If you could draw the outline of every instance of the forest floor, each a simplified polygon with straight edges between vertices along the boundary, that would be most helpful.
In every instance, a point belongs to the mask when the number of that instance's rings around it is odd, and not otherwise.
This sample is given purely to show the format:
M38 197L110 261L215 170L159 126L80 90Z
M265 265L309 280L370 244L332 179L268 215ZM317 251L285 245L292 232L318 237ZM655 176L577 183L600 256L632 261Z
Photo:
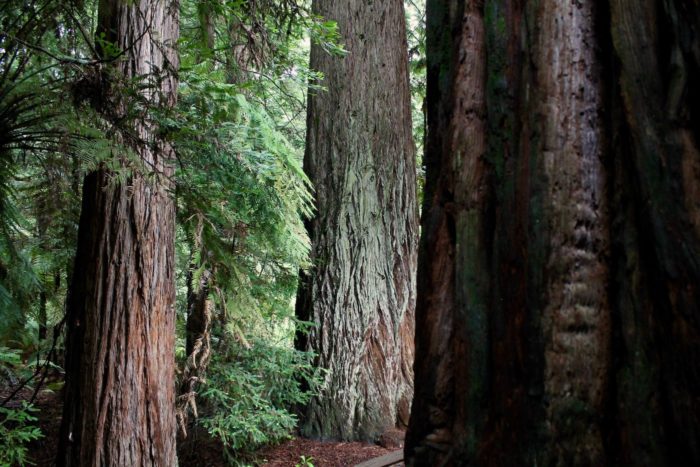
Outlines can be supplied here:
M394 446L383 447L378 445L358 442L325 442L295 437L279 445L265 448L256 453L250 465L278 467L311 467L302 461L305 459L315 467L338 467L353 466L364 461L390 453L398 447ZM29 454L32 462L38 467L49 467L54 465L57 447L57 442L62 412L62 402L59 394L51 391L39 391L34 405L38 410L35 414L44 437L29 444ZM227 465L222 446L205 433L205 432L192 433L189 441L180 445L178 451L179 466L184 467L223 467ZM29 400L33 392L25 388L18 393L7 406L14 407L20 406L22 400ZM12 390L0 387L0 402L5 400Z

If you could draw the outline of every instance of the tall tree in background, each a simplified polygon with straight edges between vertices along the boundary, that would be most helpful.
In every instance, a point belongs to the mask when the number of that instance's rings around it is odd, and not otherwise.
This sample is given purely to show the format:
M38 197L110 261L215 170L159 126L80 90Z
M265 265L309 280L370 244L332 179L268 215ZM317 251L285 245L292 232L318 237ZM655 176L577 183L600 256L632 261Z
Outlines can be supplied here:
M178 4L169 0L101 0L99 7L97 42L106 64L96 77L93 102L105 121L115 126L118 145L113 150L113 158L85 178L76 265L69 298L65 401L58 465L175 465L174 352L174 205L169 192L169 179L172 175L173 150L163 139L151 114L154 107L175 105L177 56L174 48L178 38ZM137 93L126 92L136 83Z
M313 5L314 13L337 22L348 56L331 56L318 43L311 46L311 68L323 73L325 78L320 84L328 89L309 95L307 143L304 166L316 190L317 215L310 223L313 268L309 276L303 277L297 304L299 318L315 322L318 326L299 344L318 353L318 365L328 370L321 392L308 406L304 431L313 436L344 439L373 438L388 428L406 423L412 394L413 326L415 297L414 288L414 269L416 262L417 224L415 165L412 137L404 9L401 0L375 2L316 0Z
M700 80L700 4L681 0L665 2L613 0L609 3L505 0L465 1L428 0L428 140L426 146L427 179L418 275L415 396L406 449L408 465L692 465L700 462L700 405L696 392L700 384L700 320L697 283L700 278L699 153L699 91L689 84Z

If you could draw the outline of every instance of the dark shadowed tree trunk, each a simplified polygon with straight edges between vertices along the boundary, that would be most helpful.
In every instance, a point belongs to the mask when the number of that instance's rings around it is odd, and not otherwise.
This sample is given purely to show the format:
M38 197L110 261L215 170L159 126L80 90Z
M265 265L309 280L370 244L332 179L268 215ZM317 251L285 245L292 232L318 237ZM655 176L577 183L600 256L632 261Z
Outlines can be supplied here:
M213 275L208 267L191 262L189 266L187 277L187 309L186 332L186 357L178 390L176 407L179 435L186 437L190 413L197 417L197 392L200 382L204 381L210 357L210 336L212 321L212 303L210 299L210 282ZM201 244L201 233L203 219L200 215L195 241L192 248L200 252L197 257L201 262L206 256L206 251Z
M311 67L324 73L326 90L309 96L307 145L305 168L316 189L318 214L310 223L314 270L302 280L297 309L299 316L315 322L318 326L308 337L307 348L318 353L318 365L328 370L321 392L308 406L304 431L311 436L342 439L373 438L397 424L406 424L411 398L413 346L414 292L417 233L415 166L412 138L404 9L401 0L376 2L316 0L313 12L338 23L344 47L350 52L345 57L331 56L316 44L312 45Z
M700 317L697 304L700 179L698 91L689 84L700 78L700 5L693 1L583 2L492 0L467 2L428 0L428 138L426 146L427 181L419 261L416 333L415 396L406 449L409 465L693 465L699 461Z
M617 208L614 226L615 285L612 295L617 311L616 320L614 381L616 397L615 429L612 446L622 462L640 465L700 465L700 245L700 87L700 3L691 0L643 1L610 0L610 22L615 55L611 72L613 88L612 152L614 159L614 204Z
M175 466L174 347L174 207L169 188L173 155L172 147L159 137L148 107L175 105L177 57L174 47L178 37L178 4L167 0L101 0L99 7L98 36L114 44L123 54L107 67L96 90L98 110L106 120L117 125L119 139L125 148L114 147L114 157L128 173L115 180L116 174L104 167L89 174L84 181L78 248L69 301L65 401L58 461L59 465L104 466ZM135 78L140 80L137 101L128 100L122 88ZM129 162L125 152L127 147L138 157L136 163Z

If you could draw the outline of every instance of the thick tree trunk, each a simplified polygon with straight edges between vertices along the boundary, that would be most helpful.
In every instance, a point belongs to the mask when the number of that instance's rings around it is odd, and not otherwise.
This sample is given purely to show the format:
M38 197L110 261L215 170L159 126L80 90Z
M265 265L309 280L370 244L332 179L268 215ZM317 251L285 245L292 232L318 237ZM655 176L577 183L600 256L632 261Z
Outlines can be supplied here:
M401 0L375 2L316 0L313 12L338 23L344 46L350 52L344 57L331 56L316 44L312 45L311 67L324 73L326 90L309 96L307 148L304 166L316 189L318 215L311 222L313 272L302 281L298 301L298 316L308 317L319 326L308 337L308 349L317 352L319 366L327 370L321 394L310 401L303 432L320 438L369 439L396 425L406 423L412 394L414 292L417 231L415 164L412 138L404 9Z
M615 341L615 431L610 444L620 462L639 465L699 465L700 459L700 253L700 88L700 3L690 0L644 1L610 0L610 22L616 62L611 74L619 88L614 89L613 143L616 216L614 226L616 276L612 295L618 310L618 328Z
M122 79L142 78L150 85L140 91L141 106L173 105L175 101L177 58L174 48L178 35L178 5L167 0L102 0L99 12L99 30L123 52L105 82L110 84L99 90L104 103L98 110L109 120L118 125L120 140L137 154L142 164L127 166L127 156L115 154L124 168L131 171L124 181L114 180L114 174L104 167L88 175L84 183L78 247L68 309L68 325L65 401L58 461L58 465L175 466L174 347L174 205L169 192L169 179L172 175L172 147L156 135L157 125L151 120L146 106L143 114L134 116L135 102L126 102L120 88Z
M693 393L699 387L697 291L699 194L697 92L686 84L698 78L698 14L697 2L612 1L609 6L594 2L488 0L460 2L428 1L428 139L426 149L427 180L419 263L416 333L416 391L406 447L408 464L545 465L681 465L698 462L700 403Z

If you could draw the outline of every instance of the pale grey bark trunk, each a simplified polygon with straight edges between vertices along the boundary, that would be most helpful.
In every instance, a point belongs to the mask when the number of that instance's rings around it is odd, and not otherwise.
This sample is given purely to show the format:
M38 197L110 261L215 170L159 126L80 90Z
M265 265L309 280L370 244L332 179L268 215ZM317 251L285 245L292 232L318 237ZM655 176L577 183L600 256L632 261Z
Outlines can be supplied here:
M329 56L318 44L312 45L311 67L324 73L325 91L311 93L309 100L307 146L304 166L315 187L318 213L310 223L313 269L300 288L298 315L313 320L317 325L308 338L308 349L318 353L318 365L327 370L321 393L310 402L305 418L304 433L320 438L365 439L375 438L388 428L407 423L412 389L414 294L417 230L415 159L412 138L404 10L401 0L368 3L355 0L315 0L313 12L338 23L344 47L350 52L344 57Z

